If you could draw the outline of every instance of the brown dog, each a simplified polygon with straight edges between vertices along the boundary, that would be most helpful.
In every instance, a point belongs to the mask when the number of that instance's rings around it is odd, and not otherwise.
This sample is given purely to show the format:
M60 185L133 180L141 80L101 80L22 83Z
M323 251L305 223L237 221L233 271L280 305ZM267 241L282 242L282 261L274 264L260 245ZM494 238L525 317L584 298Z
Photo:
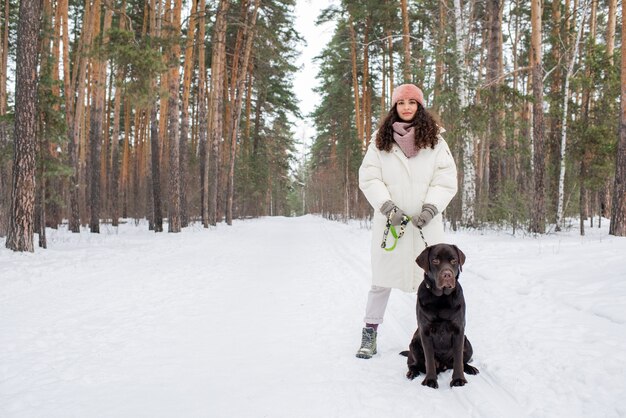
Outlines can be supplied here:
M438 388L437 373L453 368L451 386L462 386L467 383L463 372L473 375L478 374L478 369L468 364L473 354L473 349L465 334L465 302L461 286L458 281L461 267L465 261L465 254L456 245L438 244L426 248L416 259L417 264L424 270L424 279L419 287L417 297L417 319L418 327L410 344L407 363L408 367L407 378L412 380L422 372L427 374L421 385Z

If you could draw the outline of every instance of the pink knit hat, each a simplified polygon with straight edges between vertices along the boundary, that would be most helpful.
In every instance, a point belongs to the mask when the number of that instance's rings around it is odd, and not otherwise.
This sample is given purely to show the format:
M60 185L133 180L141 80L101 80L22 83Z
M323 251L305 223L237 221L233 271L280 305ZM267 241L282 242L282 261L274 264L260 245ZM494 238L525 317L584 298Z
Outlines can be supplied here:
M413 84L403 84L398 86L393 90L391 103L392 108L399 100L406 99L414 99L424 107L425 107L424 98L422 90Z

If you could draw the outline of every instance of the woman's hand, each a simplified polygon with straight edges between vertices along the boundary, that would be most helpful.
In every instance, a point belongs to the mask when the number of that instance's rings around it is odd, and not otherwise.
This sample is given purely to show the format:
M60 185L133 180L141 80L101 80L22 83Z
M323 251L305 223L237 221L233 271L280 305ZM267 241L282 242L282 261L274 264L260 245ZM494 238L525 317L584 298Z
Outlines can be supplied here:
M391 220L391 224L395 226L400 225L404 217L407 216L402 210L397 207L393 201L387 200L380 208L381 213L387 217L389 217L389 214L396 209L392 216Z
M411 221L416 227L421 228L427 224L437 215L438 211L434 205L427 203L423 205L421 213L417 216L412 217Z

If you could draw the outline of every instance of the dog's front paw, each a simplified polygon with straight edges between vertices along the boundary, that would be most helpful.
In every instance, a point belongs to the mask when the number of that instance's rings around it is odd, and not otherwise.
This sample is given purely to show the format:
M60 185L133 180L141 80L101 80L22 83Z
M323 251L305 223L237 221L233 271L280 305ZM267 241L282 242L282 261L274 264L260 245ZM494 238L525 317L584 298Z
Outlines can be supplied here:
M414 370L408 369L410 370L406 373L406 377L410 380L414 380L415 378L415 377L419 376L420 372L416 370Z
M438 387L437 379L429 378L425 378L422 383L422 385L437 389Z
M455 378L451 380L450 386L453 387L464 386L467 382L468 381L464 378Z
M475 375L479 373L479 370L476 368L468 364L464 364L464 372L471 375Z

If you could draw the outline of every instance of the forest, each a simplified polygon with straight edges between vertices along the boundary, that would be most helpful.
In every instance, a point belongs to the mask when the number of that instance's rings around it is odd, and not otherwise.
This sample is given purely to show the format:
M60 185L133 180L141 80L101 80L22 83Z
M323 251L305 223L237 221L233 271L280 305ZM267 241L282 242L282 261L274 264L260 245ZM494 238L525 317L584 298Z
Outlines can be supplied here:
M576 226L582 233L609 218L611 235L626 236L626 4L617 0L422 0L334 1L316 17L318 23L334 23L332 38L319 55L316 92L321 98L311 115L300 114L293 79L304 40L296 25L295 0L83 0L5 0L0 6L0 237L6 236L6 246L17 251L33 251L35 236L40 247L47 247L45 230L66 224L70 231L98 233L101 225L147 219L150 230L176 232L196 221L205 227L248 217L318 214L340 220L369 218L372 210L358 187L358 167L382 116L388 113L393 86L411 82L422 88L429 111L436 117L459 168L459 192L444 214L452 228L504 227L542 234ZM305 158L297 158L294 120L310 117L316 132Z

